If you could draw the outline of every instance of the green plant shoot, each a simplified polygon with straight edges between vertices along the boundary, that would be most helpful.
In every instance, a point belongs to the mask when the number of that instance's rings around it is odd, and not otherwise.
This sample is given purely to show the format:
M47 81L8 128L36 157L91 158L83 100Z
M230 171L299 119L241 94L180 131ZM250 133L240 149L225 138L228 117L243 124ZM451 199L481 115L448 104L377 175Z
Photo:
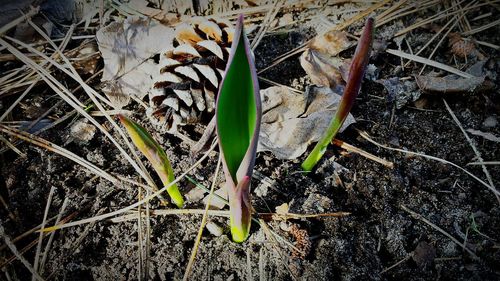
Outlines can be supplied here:
M329 143L330 143L342 126L351 109L359 91L369 57L373 39L374 27L375 26L373 18L368 18L357 46L350 68L346 86L344 89L343 95L335 114L330 123L328 129L302 164L302 168L306 171L311 171L324 154Z
M242 242L246 240L249 234L252 209L250 199L250 190L251 178L255 161L262 112L257 75L249 43L244 33L243 16L240 15L235 31L227 65L224 76L219 88L216 109L216 123L219 145L225 176L230 208L230 224L233 241Z
M146 129L130 119L122 115L118 115L119 119L126 129L133 142L138 149L140 151L144 154L151 164L160 178L164 186L169 185L175 179L171 165L165 152L153 137L148 133ZM172 201L177 207L182 208L184 204L184 200L176 184L172 184L167 190L168 193Z

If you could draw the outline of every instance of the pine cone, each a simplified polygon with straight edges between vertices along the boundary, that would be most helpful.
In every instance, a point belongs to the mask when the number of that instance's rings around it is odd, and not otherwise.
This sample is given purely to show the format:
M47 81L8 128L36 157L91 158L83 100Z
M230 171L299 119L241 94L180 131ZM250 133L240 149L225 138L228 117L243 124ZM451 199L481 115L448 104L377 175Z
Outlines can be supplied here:
M198 17L192 19L190 23L183 23L177 26L175 30L174 49L166 50L160 54L158 72L153 78L154 83L149 95L149 103L150 107L147 112L151 122L162 130L165 129L169 132L175 132L178 125L192 124L200 121L203 116L213 113L215 105L215 97L226 66L234 30L230 23L219 20Z

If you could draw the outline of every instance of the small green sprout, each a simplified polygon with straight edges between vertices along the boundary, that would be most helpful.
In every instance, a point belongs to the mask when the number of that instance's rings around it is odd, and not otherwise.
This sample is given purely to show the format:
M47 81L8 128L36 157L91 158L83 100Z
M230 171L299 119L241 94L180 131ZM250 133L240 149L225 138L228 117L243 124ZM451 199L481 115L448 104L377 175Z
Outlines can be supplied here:
M164 186L168 185L175 180L174 174L166 153L157 142L147 131L147 130L135 122L123 115L118 115L119 119L126 129L134 144L147 158L159 176ZM182 208L184 204L184 200L176 184L172 184L167 190L168 193L172 201L177 207Z
M324 154L328 145L332 140L342 126L352 107L359 91L366 67L369 59L370 51L373 39L374 27L375 26L373 18L368 18L359 41L351 64L346 86L342 98L334 116L330 122L328 129L302 164L302 168L306 171L311 171Z
M243 16L240 15L235 31L227 65L224 77L219 88L216 109L216 123L219 145L225 174L230 210L230 225L233 241L242 242L247 239L250 229L252 208L250 198L250 190L251 178L255 161L262 112L257 75L249 43L244 33Z

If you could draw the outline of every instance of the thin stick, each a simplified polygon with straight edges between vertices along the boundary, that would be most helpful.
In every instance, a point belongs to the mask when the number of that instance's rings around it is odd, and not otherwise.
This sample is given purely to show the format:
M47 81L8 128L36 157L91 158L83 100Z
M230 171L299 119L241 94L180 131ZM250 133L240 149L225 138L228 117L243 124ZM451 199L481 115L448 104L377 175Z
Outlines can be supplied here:
M51 232L53 233L50 233L49 239L44 250L42 258L40 264L40 275L43 275L45 268L46 260L54 238L55 234L55 232ZM55 224L59 223L66 208L69 201L67 197L66 197L63 202L60 210L58 214L56 219Z
M167 190L169 187L178 182L182 179L195 168L201 164L209 155L211 151L215 148L216 144L215 142L206 153L194 164L182 174L169 184L165 186L156 192L140 201L119 210L89 218L81 220L60 225L55 225L51 227L40 230L48 232L69 227L76 226L106 219L117 215L122 214L135 208L142 204L149 202L151 200Z
M500 161L484 161L480 162L473 162L466 164L469 165L500 165Z
M404 205L401 204L400 207L406 212L416 219L422 221L447 237L459 246L464 248L471 256L471 257L475 259L479 259L475 254L475 253L454 237L450 234L438 226L434 224L421 215L411 210Z
M5 145L17 154L22 158L26 158L27 156L26 154L21 151L8 140L2 136L0 134L0 141L4 143Z
M29 12L23 15L16 19L5 25L0 28L0 35L2 35L11 29L17 26L24 21L37 14L38 14L39 10L39 7L35 7L37 8L31 8Z
M209 194L207 199L205 208L202 219L195 242L192 249L189 261L187 266L183 277L183 281L187 281L193 266L202 236L207 220L211 199L216 185L220 167L221 161L221 153L219 156L217 164Z
M355 16L335 26L336 27L331 30L335 30L339 31L344 29L367 16L374 11L385 5L387 3L391 0L385 0L371 6L365 10L359 13ZM257 74L260 74L266 71L280 63L286 60L290 57L300 53L304 51L306 47L314 38L309 40L301 45L290 51L285 53L277 58L268 66L258 71Z
M61 147L39 137L29 133L17 130L7 126L0 124L0 131L5 133L16 137L53 152L63 156L75 162L88 169L97 175L104 178L115 184L119 183L115 177L101 169L93 164L73 153Z
M467 133L456 116L452 110L449 106L445 99L442 99L445 106L450 115L461 131L474 152L479 162L483 162L483 159L480 152L475 145L473 141ZM487 179L489 184L492 188L497 189L488 170L485 165L482 165L482 169ZM500 203L500 196L496 194L495 195L496 197L498 202Z
M490 185L479 178L470 172L456 164L452 162L439 158L421 153L395 148L389 147L376 142L370 138L366 132L359 132L361 137L362 137L373 144L380 147L388 150L397 151L399 152L417 156L436 161L446 164L450 165L462 171L495 193L495 194L500 195L500 192L494 189Z
M42 232L40 232L37 246L36 250L34 263L33 267L35 271L35 272L39 270L38 269L43 239L45 234ZM55 189L55 186L51 186L44 213L41 227L44 228L46 223L48 214L52 200ZM36 276L34 274L32 277L32 281L36 280Z
M435 67L466 78L473 78L474 76L468 73L459 70L450 66L431 60L419 56L413 55L397 50L391 49L387 49L386 52L390 54L394 55L408 59L421 63Z
M387 272L391 270L404 262L408 260L413 256L411 255L412 254L408 255L399 261L380 272L380 274L382 274Z
M358 154L368 159L379 163L389 168L394 168L394 163L381 158L374 155L361 149L356 147L337 139L332 139L332 144L344 149L349 152L353 152Z
M463 36L469 36L483 31L488 29L492 27L498 26L500 23L500 19L489 23L485 25L462 33Z
M7 246L11 251L21 262L28 270L29 272L33 274L37 280L43 281L43 279L33 268L29 263L19 252L16 247L11 241L5 233L3 225L0 224L0 237L3 237L4 241Z

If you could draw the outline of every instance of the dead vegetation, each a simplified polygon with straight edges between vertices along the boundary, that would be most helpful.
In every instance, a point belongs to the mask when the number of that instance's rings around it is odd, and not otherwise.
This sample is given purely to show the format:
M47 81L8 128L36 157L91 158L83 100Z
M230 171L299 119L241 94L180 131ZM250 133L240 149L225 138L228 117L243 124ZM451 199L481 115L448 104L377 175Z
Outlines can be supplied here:
M293 0L231 1L93 1L8 1L0 6L0 15L12 13L0 28L0 131L1 275L4 280L114 280L118 279L193 280L294 280L416 279L498 280L500 218L499 115L499 1L388 1L297 1ZM249 240L241 245L229 241L227 225L226 196L215 190L223 181L216 168L219 157L213 141L214 129L210 126L218 83L222 78L233 25L238 15L243 14L258 68L264 111L252 193L256 213ZM365 17L375 17L377 28L373 49L363 86L351 116L316 170L308 174L301 171L299 164L310 145L318 141L335 109ZM129 115L150 130L169 154L182 194L189 194L186 210L164 205L160 197L167 187L150 174L152 166L139 156L114 116L119 114Z

